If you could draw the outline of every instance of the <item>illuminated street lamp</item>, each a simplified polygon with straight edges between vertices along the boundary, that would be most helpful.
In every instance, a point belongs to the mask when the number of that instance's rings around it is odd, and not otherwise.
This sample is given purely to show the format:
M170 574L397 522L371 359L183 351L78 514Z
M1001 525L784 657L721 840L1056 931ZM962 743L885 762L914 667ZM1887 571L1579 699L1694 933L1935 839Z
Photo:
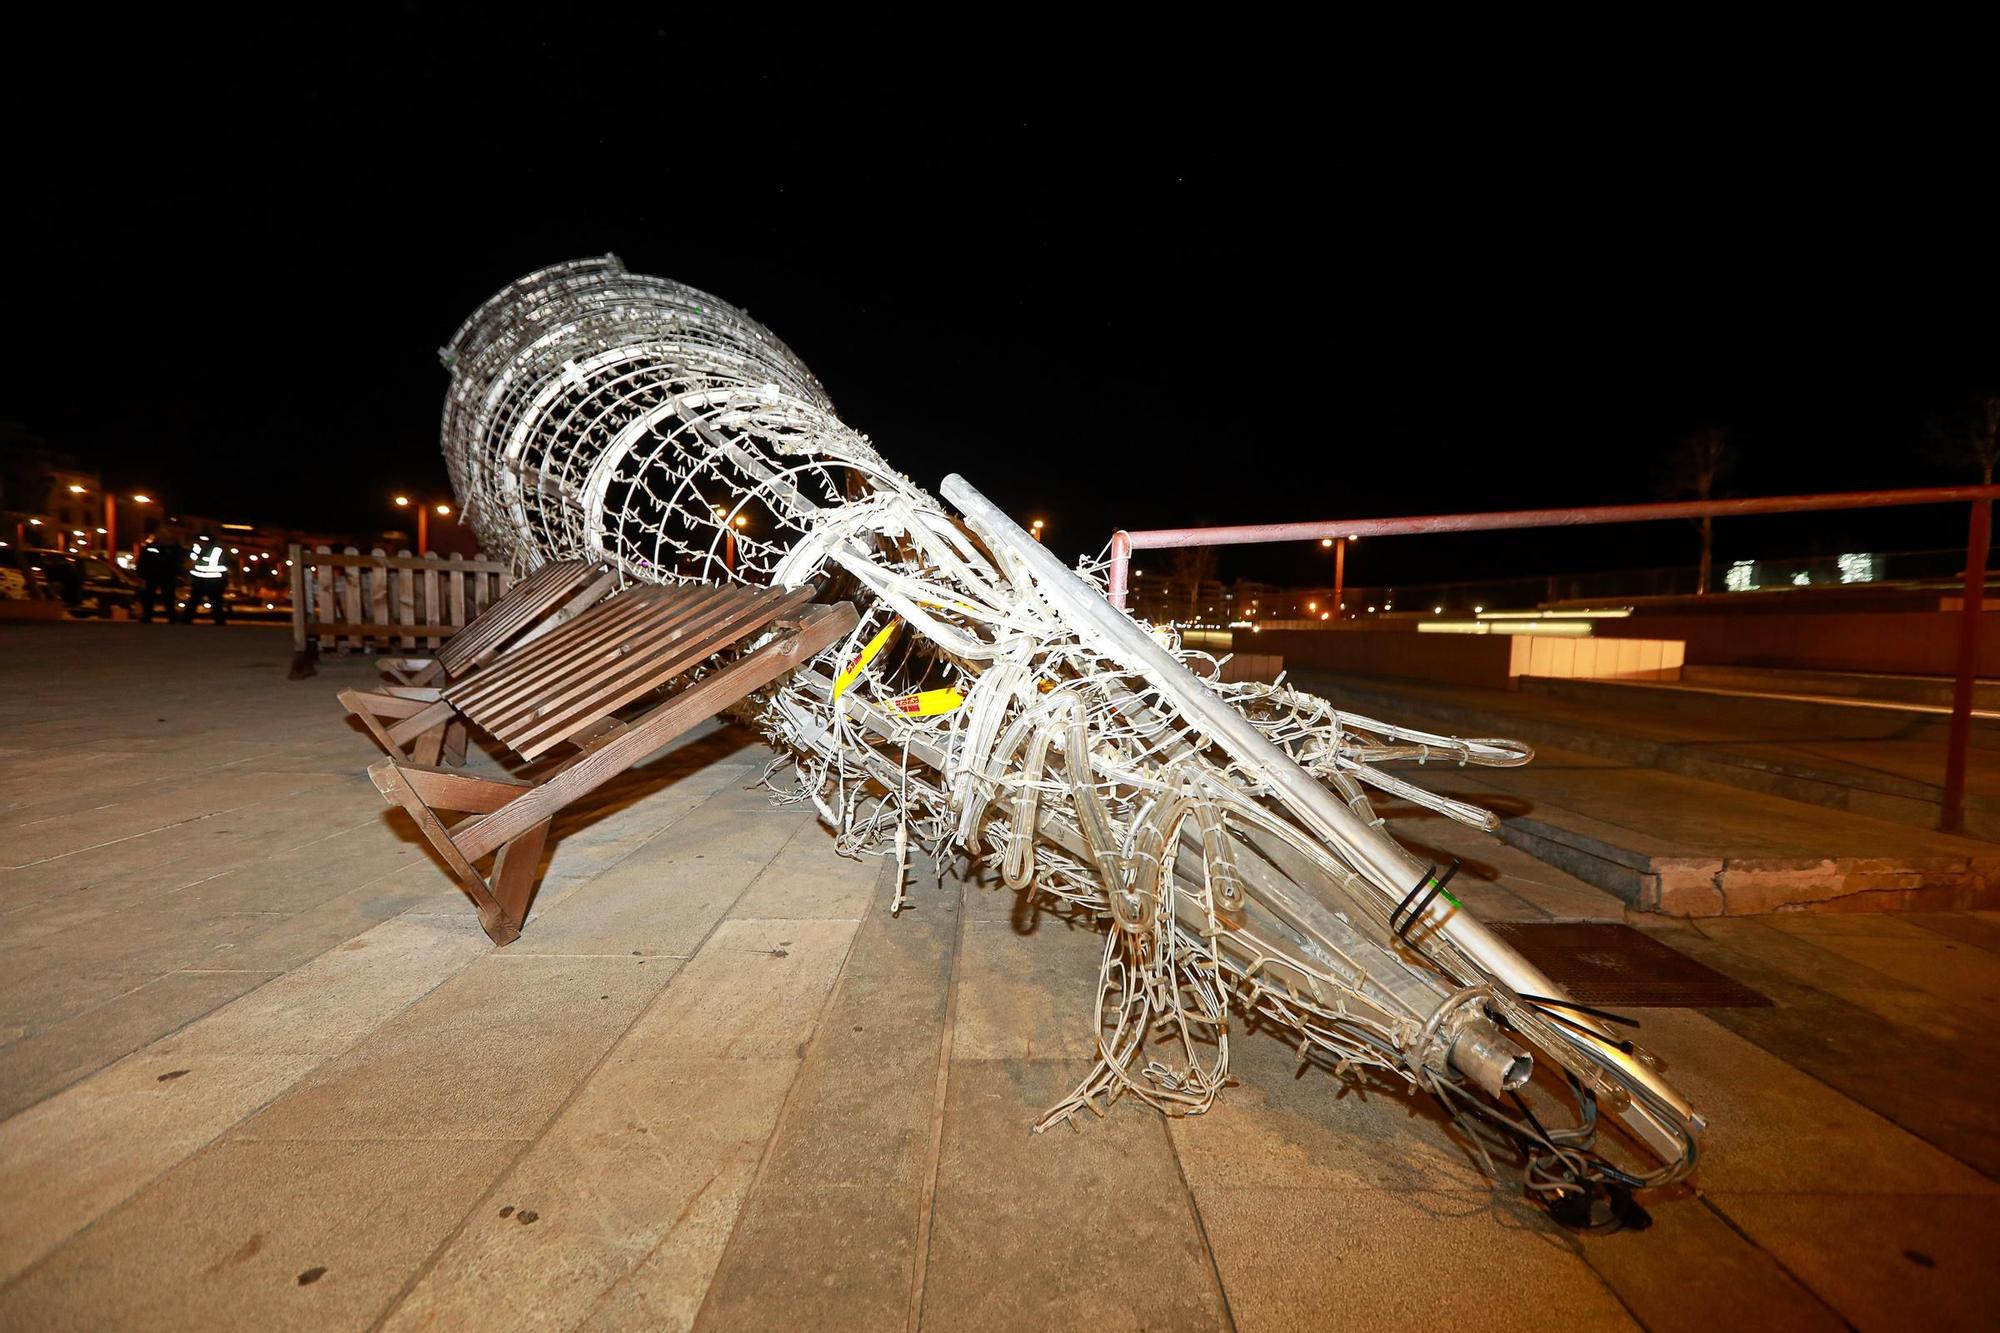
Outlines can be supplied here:
M394 504L399 508L415 508L417 523L417 553L420 557L428 552L428 517L433 512L442 517L448 517L452 512L451 505L441 502L415 502L407 495L399 494L394 497Z
M732 516L719 505L713 508L714 517L724 526L724 535L725 567L731 572L735 571L737 555L737 535L739 531L747 529L749 520L747 515L739 513Z
M107 488L105 492L105 523L103 531L105 536L105 548L108 555L117 552L116 495ZM143 493L134 493L129 497L131 502L141 507L155 503L150 495Z

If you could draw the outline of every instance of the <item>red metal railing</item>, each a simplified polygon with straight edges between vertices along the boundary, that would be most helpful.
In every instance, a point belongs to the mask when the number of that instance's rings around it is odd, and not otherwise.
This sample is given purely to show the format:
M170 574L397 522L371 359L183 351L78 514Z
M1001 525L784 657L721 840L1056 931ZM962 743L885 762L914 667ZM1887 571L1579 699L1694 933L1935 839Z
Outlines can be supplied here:
M1362 537L1578 526L1970 502L1971 510L1952 711L1949 728L1940 827L1948 832L1962 832L1966 772L1980 624L1991 530L1991 502L2000 496L2000 486L1959 486L1743 499L1675 502L1391 518L1379 518L1116 532L1111 539L1108 596L1121 609L1127 601L1131 551L1142 549L1331 540Z

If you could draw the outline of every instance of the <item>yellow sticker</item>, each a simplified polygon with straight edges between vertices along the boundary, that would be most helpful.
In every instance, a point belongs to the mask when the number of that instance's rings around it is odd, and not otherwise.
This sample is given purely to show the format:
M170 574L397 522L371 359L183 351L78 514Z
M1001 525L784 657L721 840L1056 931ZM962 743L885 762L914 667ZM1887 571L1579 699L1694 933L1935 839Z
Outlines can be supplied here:
M935 716L953 711L963 704L965 696L956 688L945 688L924 691L900 697L886 702L884 707L907 716Z
M902 621L897 617L883 627L863 648L852 663L839 673L833 687L832 696L835 701L839 700L847 689L887 643Z

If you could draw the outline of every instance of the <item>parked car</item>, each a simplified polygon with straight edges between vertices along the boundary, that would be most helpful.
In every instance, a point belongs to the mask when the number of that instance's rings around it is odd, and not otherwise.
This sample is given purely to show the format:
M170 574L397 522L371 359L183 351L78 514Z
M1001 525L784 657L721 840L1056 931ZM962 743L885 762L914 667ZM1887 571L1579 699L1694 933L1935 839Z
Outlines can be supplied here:
M38 553L8 546L0 549L0 600L15 601L41 600L48 595L42 581L40 561L34 558Z
M143 587L137 576L98 556L32 549L18 552L17 570L35 580L41 596L62 600L72 615L109 617L114 608L122 608L129 614L136 611Z

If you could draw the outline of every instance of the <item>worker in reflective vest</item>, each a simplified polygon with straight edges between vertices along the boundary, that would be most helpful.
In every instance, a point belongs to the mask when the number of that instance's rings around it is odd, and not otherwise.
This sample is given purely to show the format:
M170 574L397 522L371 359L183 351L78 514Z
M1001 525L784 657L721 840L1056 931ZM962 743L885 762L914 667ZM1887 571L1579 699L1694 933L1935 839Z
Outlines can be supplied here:
M205 533L196 539L190 550L190 567L191 587L183 615L184 622L192 623L204 601L212 608L214 623L226 623L225 591L229 565L228 549Z

